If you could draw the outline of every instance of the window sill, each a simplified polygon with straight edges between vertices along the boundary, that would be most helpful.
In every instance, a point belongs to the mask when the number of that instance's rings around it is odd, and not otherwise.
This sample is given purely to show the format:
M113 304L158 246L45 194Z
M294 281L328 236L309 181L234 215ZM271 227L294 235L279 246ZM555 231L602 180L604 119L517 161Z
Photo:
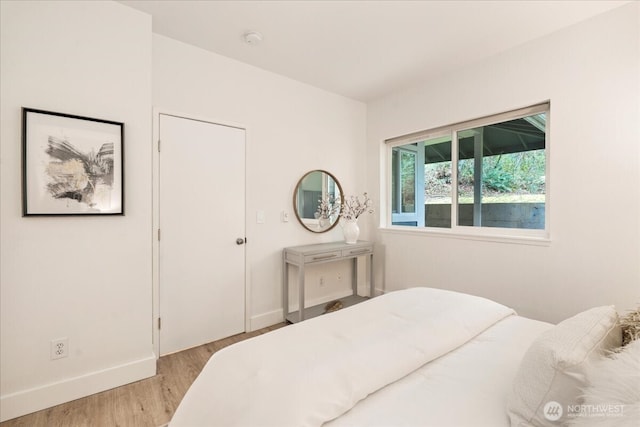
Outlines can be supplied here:
M432 228L428 229L422 229L398 226L393 226L389 227L379 227L377 230L384 234L394 234L420 236L478 241L535 246L551 246L551 239L547 237L500 234L495 232L490 234L484 229L477 233L456 231L449 229L444 229L440 230Z

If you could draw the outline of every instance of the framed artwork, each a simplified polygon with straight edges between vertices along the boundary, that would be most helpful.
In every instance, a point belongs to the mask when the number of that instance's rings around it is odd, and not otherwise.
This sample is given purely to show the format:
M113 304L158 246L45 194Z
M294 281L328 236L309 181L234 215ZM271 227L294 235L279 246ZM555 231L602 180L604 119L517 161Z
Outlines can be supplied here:
M124 123L26 108L22 108L22 149L23 161L22 168L23 216L94 215L124 215Z

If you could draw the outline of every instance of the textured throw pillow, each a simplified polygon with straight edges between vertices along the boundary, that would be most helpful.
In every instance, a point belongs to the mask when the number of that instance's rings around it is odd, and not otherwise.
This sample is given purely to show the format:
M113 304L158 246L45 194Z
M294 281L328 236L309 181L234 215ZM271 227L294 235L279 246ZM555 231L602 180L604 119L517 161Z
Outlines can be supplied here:
M585 387L585 371L590 362L599 358L606 352L620 346L621 336L617 312L613 306L602 306L585 311L558 324L552 329L541 334L532 344L523 358L514 382L512 394L509 398L507 409L513 427L550 426L558 426L567 421L566 406L580 403L581 387Z
M588 385L583 391L582 404L568 410L569 426L592 427L637 427L640 423L640 340L636 340L623 347L621 352L615 353L592 364L587 369L586 374Z

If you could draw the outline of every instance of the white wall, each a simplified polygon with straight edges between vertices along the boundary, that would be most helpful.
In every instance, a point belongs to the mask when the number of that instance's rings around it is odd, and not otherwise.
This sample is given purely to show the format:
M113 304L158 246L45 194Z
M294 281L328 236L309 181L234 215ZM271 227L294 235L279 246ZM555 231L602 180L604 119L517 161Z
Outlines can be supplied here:
M547 247L497 243L378 231L377 238L386 250L386 269L384 273L387 291L417 285L439 287L482 295L512 306L523 315L554 322L594 305L615 304L621 312L640 303L640 170L639 93L640 69L639 4L635 2L626 6L409 90L379 100L368 105L368 180L370 188L379 182L382 140L389 138L534 104L547 100L551 101L549 138L551 198L549 213L552 243Z
M2 2L0 63L1 99L1 209L0 356L0 413L3 420L155 374L155 357L152 351L151 312L151 18L120 4L109 2ZM21 217L21 109L27 107L125 122L125 216L97 217ZM50 361L50 340L68 336L70 355L63 359Z
M153 35L153 106L160 109L245 126L247 130L247 205L247 259L250 294L250 330L282 321L282 277L281 256L283 247L343 239L339 226L327 233L317 234L303 229L292 214L293 192L298 180L311 169L324 169L334 174L347 194L364 193L366 108L363 104L159 35ZM265 224L256 224L256 213L259 209L265 212ZM281 222L281 211L288 211L290 222ZM340 283L326 283L327 290L338 290Z

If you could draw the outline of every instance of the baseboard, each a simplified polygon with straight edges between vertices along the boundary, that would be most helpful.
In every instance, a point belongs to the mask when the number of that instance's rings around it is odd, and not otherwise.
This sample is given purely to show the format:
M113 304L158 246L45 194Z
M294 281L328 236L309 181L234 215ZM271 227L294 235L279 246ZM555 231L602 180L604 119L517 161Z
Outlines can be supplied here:
M384 294L386 293L384 289L380 288L374 288L374 294L375 296L379 296Z
M250 318L250 323L248 326L248 332L254 331L283 322L283 309L279 309L273 311L257 315Z
M273 311L257 315L250 318L247 332L249 332L264 328L278 323L283 322L283 309L279 309ZM310 306L322 304L348 296L352 294L352 290L346 290L330 295L307 301L305 306ZM369 289L364 287L361 291L359 288L359 295L368 295ZM385 292L377 287L374 291L376 295L380 295ZM297 304L289 308L293 311L297 310Z
M154 376L156 372L156 357L152 353L149 357L100 371L95 372L34 388L14 393L0 397L0 421L4 421L100 392Z
M351 289L347 289L327 295L321 297L306 301L304 306L306 307L324 304L350 296L354 293ZM292 312L298 310L298 304L295 304L295 306L291 308Z

